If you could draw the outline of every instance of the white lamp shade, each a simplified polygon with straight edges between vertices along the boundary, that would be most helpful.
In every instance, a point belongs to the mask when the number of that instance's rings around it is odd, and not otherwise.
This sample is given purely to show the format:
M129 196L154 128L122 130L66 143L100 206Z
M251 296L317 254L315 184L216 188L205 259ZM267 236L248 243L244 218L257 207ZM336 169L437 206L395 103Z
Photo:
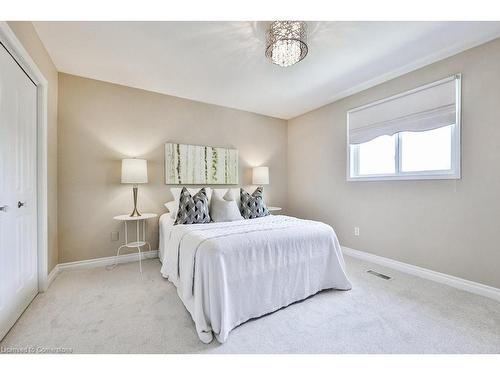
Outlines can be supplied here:
M268 167L254 167L252 173L252 183L255 185L264 185L269 184L269 171Z
M122 159L121 180L122 183L131 183L135 184L148 182L147 165L147 160L143 159Z

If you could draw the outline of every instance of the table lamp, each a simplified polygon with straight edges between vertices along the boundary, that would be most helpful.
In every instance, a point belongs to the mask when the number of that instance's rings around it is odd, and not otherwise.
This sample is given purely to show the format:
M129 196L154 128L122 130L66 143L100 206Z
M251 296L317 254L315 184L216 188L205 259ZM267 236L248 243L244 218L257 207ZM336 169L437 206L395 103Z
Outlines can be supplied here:
M252 181L253 185L265 185L269 184L269 171L268 167L264 166L260 167L254 167L252 171Z
M129 215L132 217L137 216L141 216L137 209L138 184L148 182L147 167L147 160L143 159L122 159L121 179L121 183L133 184L133 193L134 207L133 212Z

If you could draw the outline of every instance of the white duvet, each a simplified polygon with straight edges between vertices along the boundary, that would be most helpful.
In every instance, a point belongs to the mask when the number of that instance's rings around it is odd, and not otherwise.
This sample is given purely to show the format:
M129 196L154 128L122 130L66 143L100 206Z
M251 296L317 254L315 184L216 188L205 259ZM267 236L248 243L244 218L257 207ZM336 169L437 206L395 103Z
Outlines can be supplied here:
M221 223L182 225L173 225L167 214L160 219L160 255L162 262L161 274L177 286L178 294L193 318L200 340L208 344L215 336L220 343L225 342L231 330L245 321L271 312L312 295L322 290L332 288L346 290L352 288L345 272L345 265L338 240L332 228L324 223L283 216L271 216L255 219Z

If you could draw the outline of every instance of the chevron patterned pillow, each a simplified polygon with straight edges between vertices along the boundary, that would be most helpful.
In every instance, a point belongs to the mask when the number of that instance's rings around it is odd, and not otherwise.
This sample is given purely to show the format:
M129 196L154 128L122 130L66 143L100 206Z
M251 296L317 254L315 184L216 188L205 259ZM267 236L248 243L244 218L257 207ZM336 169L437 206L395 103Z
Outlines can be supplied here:
M211 221L209 213L209 208L208 199L205 188L200 189L195 195L191 196L187 188L184 186L180 194L179 203L179 207L174 225L177 224L187 224L208 223Z
M267 216L269 212L265 204L263 197L263 187L259 186L251 195L242 188L240 190L240 211L242 216L246 219L250 219Z

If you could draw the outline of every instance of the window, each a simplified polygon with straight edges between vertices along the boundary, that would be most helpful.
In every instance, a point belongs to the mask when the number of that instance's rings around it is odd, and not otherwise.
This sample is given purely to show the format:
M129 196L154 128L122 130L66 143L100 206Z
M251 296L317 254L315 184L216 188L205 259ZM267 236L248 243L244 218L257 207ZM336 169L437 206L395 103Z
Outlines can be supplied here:
M370 180L441 179L460 178L460 74L410 91L348 112L348 157L347 180Z
M447 171L451 170L452 164L451 150L452 140L452 129L453 125L422 132L405 132L399 133L399 141L401 145L401 172L438 171Z
M395 159L395 154L396 136L388 136L384 135L362 144L352 147L357 147L358 169L356 174L363 175L380 175L393 174L396 172Z

